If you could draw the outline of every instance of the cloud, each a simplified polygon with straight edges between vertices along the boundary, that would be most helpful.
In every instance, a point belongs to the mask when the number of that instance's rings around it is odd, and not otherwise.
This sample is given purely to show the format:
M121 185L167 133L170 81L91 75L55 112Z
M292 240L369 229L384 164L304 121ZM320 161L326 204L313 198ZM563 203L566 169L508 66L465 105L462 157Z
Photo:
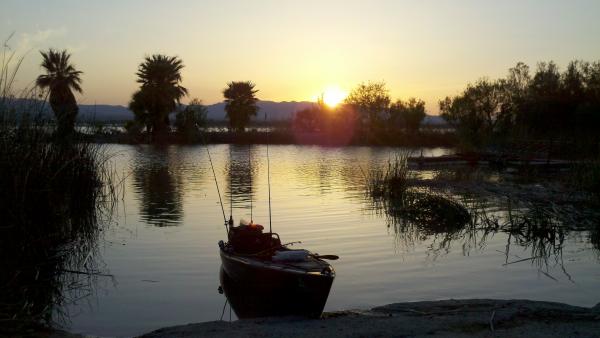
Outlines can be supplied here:
M69 53L74 54L78 53L87 49L87 44L83 43L77 43L79 44L67 45L66 48L69 52Z
M22 33L17 44L16 50L22 52L26 52L34 48L41 48L45 46L51 40L65 36L67 32L66 28L62 27L57 29L51 29L39 30L35 32L31 33Z

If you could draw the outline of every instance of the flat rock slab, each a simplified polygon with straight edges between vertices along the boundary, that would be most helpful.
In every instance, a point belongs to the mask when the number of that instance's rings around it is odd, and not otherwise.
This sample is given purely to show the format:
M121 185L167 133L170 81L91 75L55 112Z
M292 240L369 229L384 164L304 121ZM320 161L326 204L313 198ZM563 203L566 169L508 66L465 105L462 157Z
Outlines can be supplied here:
M473 300L450 300L426 302L397 303L374 308L367 311L347 311L324 313L322 319L314 320L298 318L268 318L240 320L233 322L216 321L163 328L144 335L142 337L306 337L314 338L319 337L600 337L600 314L590 308L579 307L558 303L518 300L498 300L477 299Z

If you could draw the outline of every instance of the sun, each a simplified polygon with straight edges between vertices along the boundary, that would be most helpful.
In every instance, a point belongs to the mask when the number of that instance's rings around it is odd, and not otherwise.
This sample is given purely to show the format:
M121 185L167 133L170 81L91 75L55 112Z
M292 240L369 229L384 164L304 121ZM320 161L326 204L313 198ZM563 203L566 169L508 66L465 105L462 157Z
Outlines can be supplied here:
M346 98L347 94L346 92L341 89L337 86L328 86L324 91L322 95L323 102L328 106L332 108L336 106L340 103Z

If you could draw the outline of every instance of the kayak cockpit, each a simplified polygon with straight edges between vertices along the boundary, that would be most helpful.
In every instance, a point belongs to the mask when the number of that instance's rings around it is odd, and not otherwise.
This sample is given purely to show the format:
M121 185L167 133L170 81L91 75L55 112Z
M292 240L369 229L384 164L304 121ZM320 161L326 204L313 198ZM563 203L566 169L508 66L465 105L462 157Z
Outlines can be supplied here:
M240 226L235 227L229 226L228 243L220 241L219 246L223 254L230 260L234 260L241 264L269 269L293 271L296 273L305 273L334 276L334 271L329 263L319 258L318 254L314 254L307 250L301 249L290 249L286 245L282 245L278 234L269 232L263 232L264 227L259 224L241 222Z
M252 222L248 223L242 221L239 226L229 226L227 247L234 252L243 255L272 255L271 251L281 247L281 241L278 234L270 232L265 234L263 231L264 227L260 224L256 224Z

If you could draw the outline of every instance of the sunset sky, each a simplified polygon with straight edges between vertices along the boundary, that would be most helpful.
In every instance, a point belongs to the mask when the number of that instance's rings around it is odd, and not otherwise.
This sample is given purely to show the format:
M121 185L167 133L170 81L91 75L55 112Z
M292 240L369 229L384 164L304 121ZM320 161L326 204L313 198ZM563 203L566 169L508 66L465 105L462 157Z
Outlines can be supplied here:
M28 52L19 77L19 86L29 84L40 71L38 50L50 47L70 50L75 65L83 72L84 93L79 99L81 103L126 104L136 87L135 72L144 55L163 53L181 57L186 66L183 72L183 85L189 89L190 97L198 97L208 104L222 101L221 91L230 80L251 80L257 84L259 99L276 101L311 100L328 87L337 85L346 92L362 81L385 81L394 98L418 97L426 101L429 113L437 113L437 100L457 93L469 82L483 76L498 77L520 60L535 68L536 61L555 60L562 68L571 59L600 60L600 1L297 1L57 1L23 1L3 0L0 6L0 38L15 33L8 45L22 53Z

